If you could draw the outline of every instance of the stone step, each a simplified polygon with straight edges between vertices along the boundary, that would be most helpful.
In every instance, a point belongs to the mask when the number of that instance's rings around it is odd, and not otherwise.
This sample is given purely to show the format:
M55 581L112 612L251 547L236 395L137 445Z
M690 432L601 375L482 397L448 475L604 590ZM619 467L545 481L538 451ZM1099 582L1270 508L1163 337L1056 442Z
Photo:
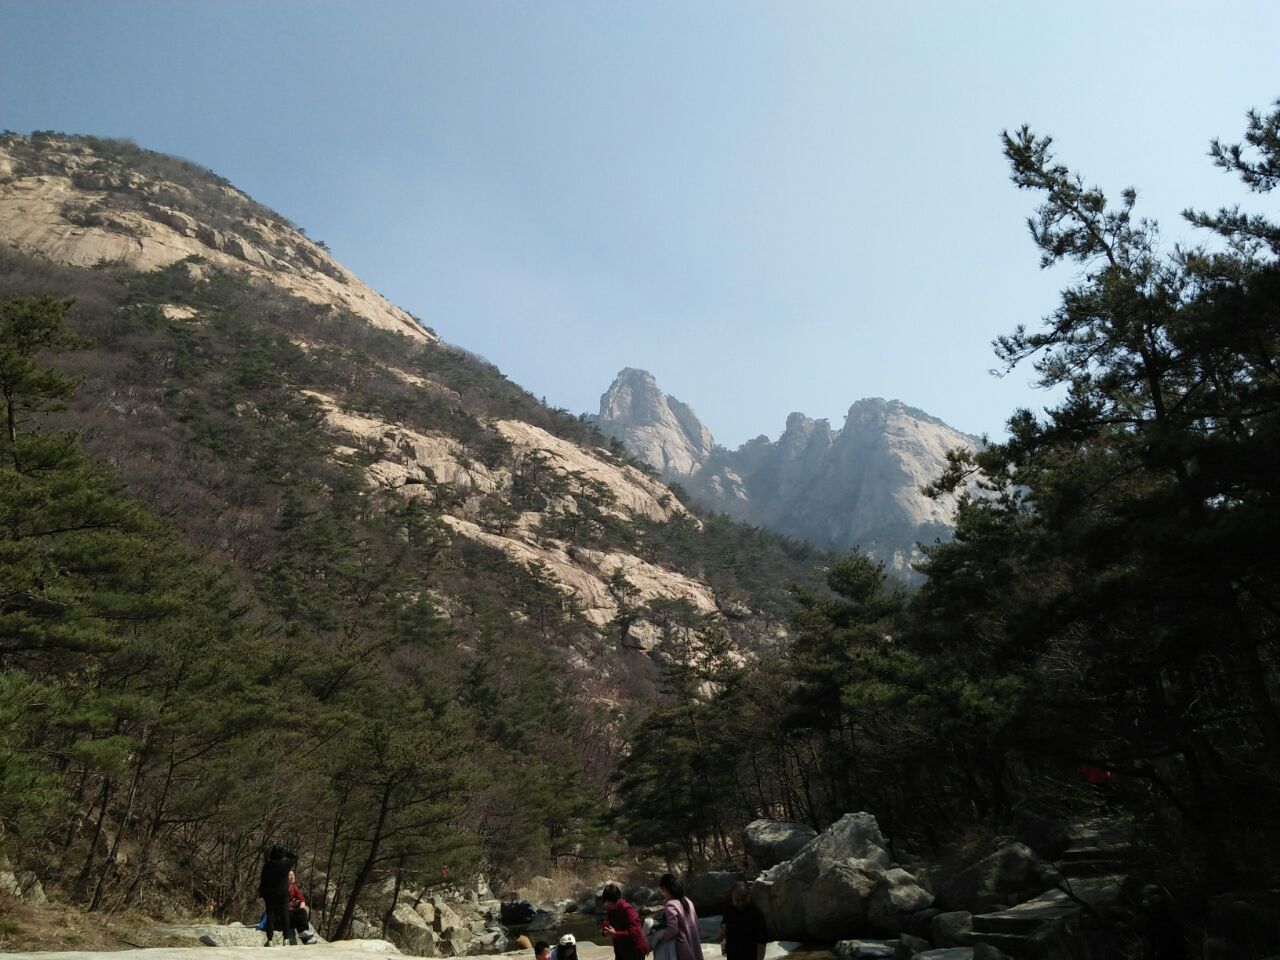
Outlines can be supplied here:
M1080 860L1062 864L1061 873L1068 878L1095 877L1120 873L1126 865L1122 861L1111 859L1097 859L1095 860Z
M1099 843L1070 847L1062 853L1060 860L1065 863L1083 860L1110 859L1125 859L1132 856L1133 852L1132 845L1121 843L1110 844Z
M1029 935L1013 933L1007 933L986 932L972 934L967 941L970 946L982 943L995 947L1016 960L1026 960L1037 957L1037 947Z
M1003 911L977 915L972 918L972 930L975 935L988 933L1011 934L1026 934L1034 932L1044 924L1072 915L1080 909L1079 905L1065 898L1056 898L1044 900L1034 900Z

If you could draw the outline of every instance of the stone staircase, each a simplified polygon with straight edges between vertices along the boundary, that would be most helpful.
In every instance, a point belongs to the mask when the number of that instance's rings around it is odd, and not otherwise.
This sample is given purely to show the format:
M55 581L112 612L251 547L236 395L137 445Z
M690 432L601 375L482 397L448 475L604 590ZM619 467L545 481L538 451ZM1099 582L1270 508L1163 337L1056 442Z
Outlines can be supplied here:
M1086 909L1085 905L1096 908L1104 907L1116 899L1133 851L1128 835L1128 825L1114 820L1094 819L1073 824L1069 844L1055 865L1060 876L1059 885L1036 898L1006 910L977 915L972 918L972 942L988 944L1019 960L1038 957L1042 953L1041 945L1057 931L1061 931Z

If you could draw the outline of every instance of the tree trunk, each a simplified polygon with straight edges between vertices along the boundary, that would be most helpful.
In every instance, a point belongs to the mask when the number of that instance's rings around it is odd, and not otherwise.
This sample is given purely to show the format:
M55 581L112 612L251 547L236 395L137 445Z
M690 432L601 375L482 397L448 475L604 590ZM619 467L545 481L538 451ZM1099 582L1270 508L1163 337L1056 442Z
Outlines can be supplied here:
M341 919L335 932L334 938L339 940L349 938L354 915L359 898L376 862L390 806L390 798L395 786L392 781L384 785L378 816L370 843L369 851L355 878Z

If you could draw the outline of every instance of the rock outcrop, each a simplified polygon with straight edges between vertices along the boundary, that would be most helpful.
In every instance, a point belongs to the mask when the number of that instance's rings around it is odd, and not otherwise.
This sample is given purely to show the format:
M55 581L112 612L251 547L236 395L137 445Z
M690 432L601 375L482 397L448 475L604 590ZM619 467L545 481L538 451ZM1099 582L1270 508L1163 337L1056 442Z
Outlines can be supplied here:
M817 835L817 831L805 824L787 820L757 819L744 828L744 848L754 865L762 871L793 857L811 840Z
M686 404L661 392L650 372L627 367L620 372L602 397L597 422L604 432L621 440L633 456L657 470L664 479L678 479L692 475L706 462L714 446L713 436Z
M906 927L911 916L929 907L933 899L906 870L894 867L884 839L872 814L862 812L848 814L806 844L794 857L762 873L751 886L752 899L764 913L771 935L783 939L823 942L864 936L870 933L897 933Z
M915 544L950 537L957 497L947 495L935 500L924 495L920 488L941 476L949 449L972 448L979 442L922 411L896 401L866 398L851 405L843 428L834 431L828 422L793 413L776 442L762 435L733 451L712 445L710 433L684 404L662 394L650 373L629 368L622 371L602 399L597 423L605 432L621 440L633 455L657 468L666 479L679 481L699 505L751 524L760 525L837 550L859 548L905 574L919 554Z
M420 342L432 342L436 338L406 312L388 302L292 226L272 217L230 185L202 194L180 184L134 171L80 139L40 137L37 163L29 156L32 139L11 137L0 148L0 241L22 252L77 267L118 264L142 271L157 270L194 256L220 268L248 274L313 303L324 304ZM239 217L232 223L216 203L235 210ZM193 213L172 209L174 201L190 207Z
M979 913L999 907L1013 906L1031 899L1053 885L1057 878L1055 872L1023 843L1013 843L970 866L945 882L938 889L938 905L946 910Z

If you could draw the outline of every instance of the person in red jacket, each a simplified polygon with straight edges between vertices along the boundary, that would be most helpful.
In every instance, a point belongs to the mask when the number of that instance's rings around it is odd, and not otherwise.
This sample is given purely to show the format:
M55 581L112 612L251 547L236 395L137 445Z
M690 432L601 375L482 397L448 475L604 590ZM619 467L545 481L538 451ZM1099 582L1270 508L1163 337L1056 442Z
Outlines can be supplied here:
M601 933L611 937L614 950L615 960L641 960L649 953L650 947L644 935L640 918L635 908L624 899L618 885L610 883L603 888L602 897L606 907L606 919L601 925Z
M289 916L291 928L301 939L304 944L309 944L315 935L309 930L309 916L305 896L298 885L295 872L291 869L288 874L289 890Z

